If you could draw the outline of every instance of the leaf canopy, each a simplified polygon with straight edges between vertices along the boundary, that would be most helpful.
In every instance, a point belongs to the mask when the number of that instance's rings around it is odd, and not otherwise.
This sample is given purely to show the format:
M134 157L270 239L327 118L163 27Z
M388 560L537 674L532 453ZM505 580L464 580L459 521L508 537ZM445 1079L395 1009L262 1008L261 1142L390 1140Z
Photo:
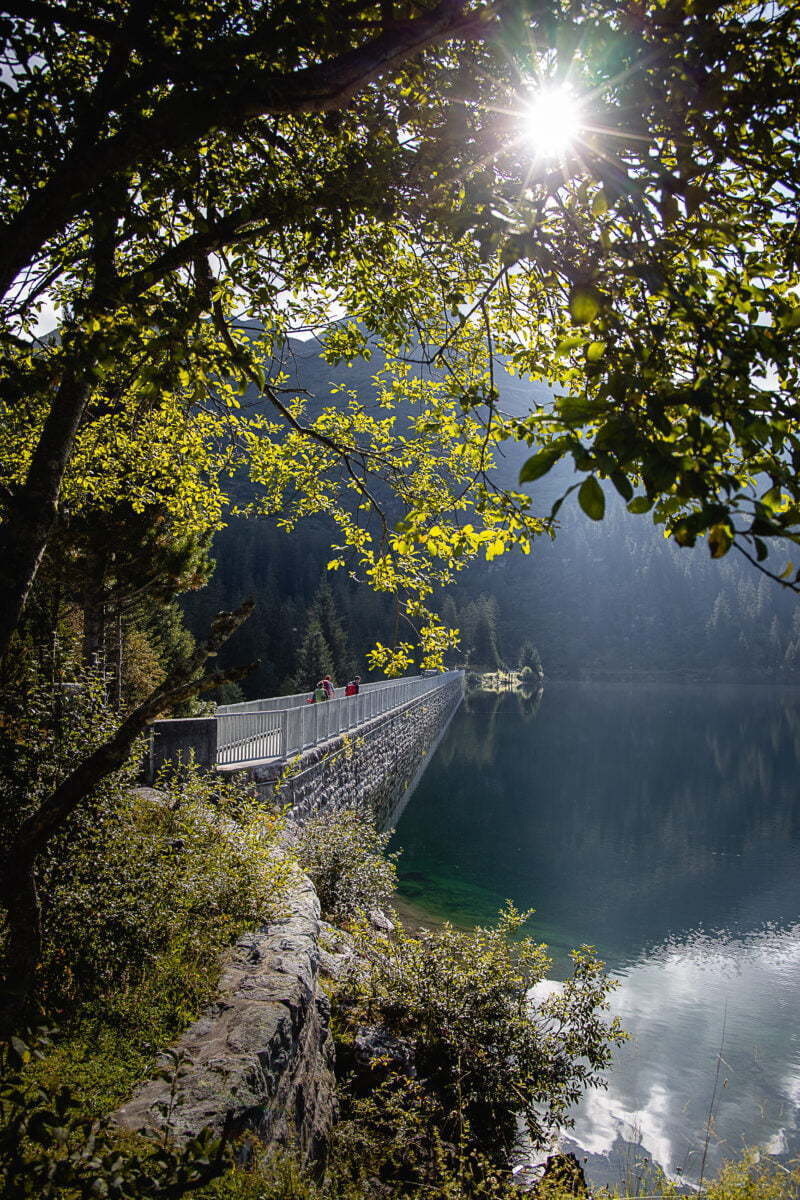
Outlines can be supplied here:
M704 536L715 558L734 544L762 564L769 539L800 539L797 400L800 322L798 17L793 7L713 0L649 0L632 8L607 0L502 4L447 0L406 9L389 4L246 3L242 0L11 1L2 20L0 278L2 290L0 476L7 500L0 540L4 607L16 621L60 509L112 505L119 494L203 531L224 520L228 477L246 463L262 489L263 505L289 527L309 513L333 516L351 562L374 586L407 594L407 616L426 632L431 663L447 640L426 608L432 586L477 552L490 558L548 528L524 493L498 491L490 474L493 451L512 436L538 448L521 473L531 483L568 455L582 478L577 500L591 518L603 516L602 478L611 478L632 512L647 511L684 545ZM338 394L310 399L288 386L281 352L296 329L316 334L331 364L383 351L375 401ZM585 103L581 135L556 159L537 158L524 132L523 111L537 81L566 75ZM522 378L553 384L560 399L501 412L493 377L497 355ZM59 311L59 337L41 341L35 333L44 304ZM404 666L403 651L386 651L385 665Z

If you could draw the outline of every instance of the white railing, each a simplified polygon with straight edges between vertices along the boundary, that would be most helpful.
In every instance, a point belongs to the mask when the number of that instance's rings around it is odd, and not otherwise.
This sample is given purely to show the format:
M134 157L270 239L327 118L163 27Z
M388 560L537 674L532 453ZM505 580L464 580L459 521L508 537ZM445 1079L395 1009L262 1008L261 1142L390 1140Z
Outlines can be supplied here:
M311 693L307 691L302 693L243 702L227 705L217 705L216 715L229 715L235 713L252 713L273 712L303 706ZM400 681L380 681L360 685L360 695L373 690L380 689ZM339 696L344 689L339 689Z
M410 677L364 685L356 696L339 695L328 701L307 704L308 695L273 698L217 707L217 764L228 765L267 759L282 759L301 752L364 723L377 716L409 703L464 675L462 671L450 671L431 676Z

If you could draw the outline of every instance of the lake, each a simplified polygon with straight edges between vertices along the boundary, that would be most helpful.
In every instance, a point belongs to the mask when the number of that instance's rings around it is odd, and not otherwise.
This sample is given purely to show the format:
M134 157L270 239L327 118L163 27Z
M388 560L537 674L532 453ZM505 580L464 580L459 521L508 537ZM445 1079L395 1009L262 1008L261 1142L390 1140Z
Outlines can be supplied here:
M617 1053L607 1091L594 1091L580 1104L572 1134L594 1182L615 1181L624 1170L636 1172L640 1150L674 1177L696 1180L707 1139L707 1172L754 1145L789 1158L800 1148L800 691L749 685L669 685L548 682L540 695L473 693L459 709L398 821L392 847L401 849L399 903L424 923L447 919L466 925L491 922L507 897L522 909L536 908L530 931L551 946L554 979L568 974L570 947L593 944L619 984L611 1005L632 1037Z

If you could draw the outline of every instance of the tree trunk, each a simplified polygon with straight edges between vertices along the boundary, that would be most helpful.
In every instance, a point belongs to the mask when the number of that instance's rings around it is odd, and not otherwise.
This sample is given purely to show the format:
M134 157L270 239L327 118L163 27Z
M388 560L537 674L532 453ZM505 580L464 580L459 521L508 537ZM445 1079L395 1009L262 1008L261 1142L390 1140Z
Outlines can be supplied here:
M86 375L77 364L61 382L48 415L25 483L10 503L7 517L0 527L0 658L5 655L12 636L19 624L32 586L57 517L57 506L63 478L89 392Z
M117 606L114 622L114 647L111 663L113 672L110 684L111 688L111 703L118 712L122 706L122 685L124 644L122 614Z
M41 957L42 939L41 916L32 858L25 860L17 859L4 863L0 899L7 913L7 936L4 956L2 984L0 988L0 1036L8 1035L24 1026L28 1004L34 990L35 974Z
M104 669L106 661L106 638L105 605L94 595L88 600L83 609L83 660L86 667Z

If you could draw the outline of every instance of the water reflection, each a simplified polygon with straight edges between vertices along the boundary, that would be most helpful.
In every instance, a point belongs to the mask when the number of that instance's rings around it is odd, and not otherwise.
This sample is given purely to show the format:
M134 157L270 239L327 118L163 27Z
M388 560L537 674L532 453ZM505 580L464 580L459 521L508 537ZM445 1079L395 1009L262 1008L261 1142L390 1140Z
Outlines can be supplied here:
M800 1102L800 1036L797 1029L797 998L800 985L800 925L783 931L768 930L750 938L725 942L700 935L666 947L622 972L613 1007L634 1037L618 1053L607 1091L588 1094L578 1110L574 1136L586 1151L611 1157L612 1172L624 1143L637 1143L671 1174L697 1179L708 1129L708 1169L756 1144L772 1153L789 1154L800 1149L798 1106ZM719 1084L710 1119L717 1055L722 1054Z
M547 684L539 708L522 709L515 694L472 697L454 720L398 826L402 894L428 911L463 922L490 921L507 897L523 908L535 907L534 931L553 947L556 976L566 973L570 946L593 943L622 982L615 1003L636 1040L621 1052L607 1094L597 1093L581 1110L581 1137L605 1153L619 1134L629 1139L638 1115L644 1146L666 1165L693 1170L704 1128L726 1000L728 1008L725 1059L731 1063L710 1151L720 1138L731 1152L747 1142L799 1145L795 1110L800 1094L800 1062L792 1022L797 1017L800 859L800 693L763 687Z

